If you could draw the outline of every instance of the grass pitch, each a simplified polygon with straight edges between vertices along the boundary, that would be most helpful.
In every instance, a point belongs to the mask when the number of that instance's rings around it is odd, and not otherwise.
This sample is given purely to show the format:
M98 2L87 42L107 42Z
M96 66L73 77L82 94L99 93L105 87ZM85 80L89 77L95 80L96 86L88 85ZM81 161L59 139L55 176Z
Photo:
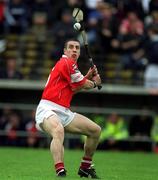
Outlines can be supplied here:
M6 148L0 147L0 179L3 180L58 180L62 179L67 180L77 180L81 179L77 174L78 168L83 152L78 150L72 150L74 151L66 150L65 153L65 162L66 168L68 172L66 178L57 178L55 175L54 169L49 151L45 149L36 149L14 148ZM117 152L97 151L94 158L95 166L98 174L102 180L158 180L158 155L149 153L133 153ZM83 180L87 178L82 178Z

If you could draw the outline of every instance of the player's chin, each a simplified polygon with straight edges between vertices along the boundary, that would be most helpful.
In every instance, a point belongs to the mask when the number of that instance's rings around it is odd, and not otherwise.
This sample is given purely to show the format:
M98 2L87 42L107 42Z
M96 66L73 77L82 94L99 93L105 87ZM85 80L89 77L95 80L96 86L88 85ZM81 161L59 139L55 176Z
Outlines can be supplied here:
M78 58L77 54L72 54L71 58L73 58L75 60L79 59Z

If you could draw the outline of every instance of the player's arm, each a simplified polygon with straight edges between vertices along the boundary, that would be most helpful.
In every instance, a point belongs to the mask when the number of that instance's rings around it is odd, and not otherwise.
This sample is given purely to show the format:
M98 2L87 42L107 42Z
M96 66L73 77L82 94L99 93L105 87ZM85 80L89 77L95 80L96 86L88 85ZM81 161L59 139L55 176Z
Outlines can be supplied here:
M95 65L94 68L90 68L86 75L85 76L81 73L76 65L72 64L71 65L69 60L69 64L64 64L65 66L64 71L61 71L61 72L68 81L70 85L73 92L76 93L83 89L92 89L101 84L101 80L96 67ZM67 68L68 67L70 68Z
M96 85L95 82L94 82L90 80L86 79L84 83L85 84L80 85L82 86L77 86L76 88L72 88L73 92L77 93L78 92L82 90L83 89L91 89L95 88Z
M89 69L87 73L84 77L85 80L83 84L76 87L77 88L71 89L76 93L83 89L87 89L86 90L95 88L99 85L101 84L101 79L99 74L98 73L96 66L93 66L95 67Z
M83 84L83 89L91 89L96 87L101 84L101 80L99 75L98 72L97 68L94 64L94 67L89 69L86 75L85 76L87 80L86 81L84 85Z
M101 84L101 80L99 74L98 74L94 76L93 76L92 80L87 79L84 81L84 85L83 83L82 85L77 87L73 89L72 89L75 93L79 92L79 91L84 89L88 90L89 89L93 89L97 87L97 86Z
M87 79L86 80L82 87L84 89L91 89L95 88L99 85L101 84L101 79L99 74L95 74L97 75L93 76L91 80Z

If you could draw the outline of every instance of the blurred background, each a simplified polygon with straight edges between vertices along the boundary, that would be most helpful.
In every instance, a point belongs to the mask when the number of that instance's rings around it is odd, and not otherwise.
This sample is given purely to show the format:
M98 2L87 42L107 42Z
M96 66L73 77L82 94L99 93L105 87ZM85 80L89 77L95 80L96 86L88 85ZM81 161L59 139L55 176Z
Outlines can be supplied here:
M36 107L40 100L43 88L51 69L58 59L62 54L63 45L66 39L73 38L78 38L82 42L80 34L73 29L74 21L71 14L74 7L79 7L84 11L85 25L90 46L91 53L97 66L102 79L103 87L100 91L96 89L88 92L83 92L76 94L72 102L72 110L84 114L99 124L102 128L100 143L98 148L102 150L142 151L158 153L158 65L158 0L60 0L0 0L0 146L13 146L43 148L48 147L50 139L44 134L37 132L34 119ZM77 136L66 134L65 145L68 148L81 148L83 145L84 137ZM84 75L90 67L82 45L82 51L79 63L79 67Z

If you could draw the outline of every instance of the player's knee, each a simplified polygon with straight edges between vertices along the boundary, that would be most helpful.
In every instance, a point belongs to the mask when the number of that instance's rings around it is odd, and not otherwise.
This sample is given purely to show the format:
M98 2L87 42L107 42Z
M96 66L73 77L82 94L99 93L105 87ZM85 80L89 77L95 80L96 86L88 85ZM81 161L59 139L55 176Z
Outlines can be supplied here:
M64 136L64 129L62 125L58 125L56 129L54 131L54 136L58 138L63 138Z
M96 130L96 134L99 138L100 137L101 131L101 127L97 125Z
M97 125L93 128L92 133L93 138L94 137L98 137L96 138L100 137L101 131L101 127L98 125Z
M63 139L64 137L64 127L60 124L56 125L58 126L52 128L51 135L53 138Z

